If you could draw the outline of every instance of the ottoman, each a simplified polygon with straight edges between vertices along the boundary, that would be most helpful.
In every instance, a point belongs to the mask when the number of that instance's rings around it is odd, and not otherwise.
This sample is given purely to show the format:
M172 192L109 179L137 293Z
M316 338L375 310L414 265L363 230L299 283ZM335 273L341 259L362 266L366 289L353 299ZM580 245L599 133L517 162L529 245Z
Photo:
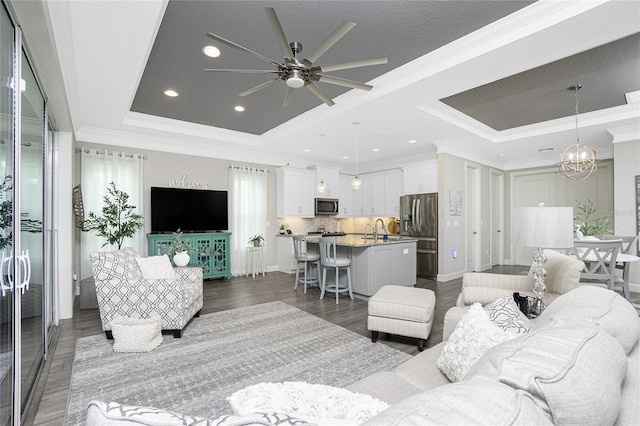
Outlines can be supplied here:
M435 295L433 291L421 288L386 285L379 290L369 299L367 324L368 330L372 332L371 337L372 342L376 342L380 332L384 332L409 337L414 337L418 339L418 350L423 351L433 324L435 301Z

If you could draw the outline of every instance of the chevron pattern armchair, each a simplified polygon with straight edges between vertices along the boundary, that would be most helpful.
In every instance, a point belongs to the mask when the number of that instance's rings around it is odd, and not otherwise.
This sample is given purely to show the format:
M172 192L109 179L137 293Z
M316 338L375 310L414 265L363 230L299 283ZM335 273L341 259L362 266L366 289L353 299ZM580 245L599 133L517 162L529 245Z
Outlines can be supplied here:
M97 300L103 329L110 340L112 337L110 321L119 316L139 318L161 317L163 334L172 334L177 338L182 337L182 330L192 317L197 317L203 305L203 275L202 268L198 266L174 267L175 279L144 279L136 258L140 255L132 247L116 251L90 253L90 258L95 281Z

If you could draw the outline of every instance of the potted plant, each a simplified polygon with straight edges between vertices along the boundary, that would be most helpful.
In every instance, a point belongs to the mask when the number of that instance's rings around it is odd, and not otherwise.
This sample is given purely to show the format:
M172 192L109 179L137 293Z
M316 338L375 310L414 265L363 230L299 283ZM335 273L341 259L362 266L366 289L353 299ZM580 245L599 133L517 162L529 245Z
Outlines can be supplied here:
M264 239L262 235L255 235L249 239L248 243L252 243L254 247L258 247L262 245L262 241L264 241Z
M285 223L281 224L279 230L280 228L280 234L285 234L285 224L283 224Z
M605 234L611 232L609 228L609 220L607 216L597 217L596 214L596 209L593 204L592 200L588 199L587 203L584 203L578 200L577 207L578 212L574 218L576 229L576 233L579 239L581 234L584 236L593 236Z
M186 266L189 262L190 258L188 252L191 251L195 251L195 249L191 247L190 242L182 239L183 234L180 228L177 231L172 233L173 238L172 241L167 244L162 251L165 255L172 256L175 266Z
M125 192L118 190L112 181L107 188L108 194L103 197L104 205L101 216L89 211L88 218L82 222L82 230L86 232L95 230L98 236L106 238L106 242L101 246L103 247L108 244L117 244L119 250L121 248L124 238L129 238L134 236L137 231L143 227L142 216L133 212L136 207L128 203L129 195Z

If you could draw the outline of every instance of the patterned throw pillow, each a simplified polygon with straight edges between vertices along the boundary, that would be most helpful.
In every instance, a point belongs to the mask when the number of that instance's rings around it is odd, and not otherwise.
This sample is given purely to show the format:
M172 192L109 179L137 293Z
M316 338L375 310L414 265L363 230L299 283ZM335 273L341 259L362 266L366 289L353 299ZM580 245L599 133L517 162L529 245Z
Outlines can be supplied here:
M453 382L460 381L474 364L491 348L504 341L514 338L518 334L506 332L492 322L487 313L479 303L474 303L461 319L445 345L437 362L437 367Z
M485 310L492 322L506 332L521 334L530 332L530 328L528 324L528 320L519 310L512 296L506 295L499 298L492 303L485 306Z

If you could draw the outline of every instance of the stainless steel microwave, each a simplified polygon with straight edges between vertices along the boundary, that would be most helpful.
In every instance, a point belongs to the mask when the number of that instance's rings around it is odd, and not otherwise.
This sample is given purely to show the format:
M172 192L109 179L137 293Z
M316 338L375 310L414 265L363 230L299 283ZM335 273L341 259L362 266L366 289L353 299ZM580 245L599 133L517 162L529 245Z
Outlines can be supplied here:
M315 215L337 215L339 212L339 200L334 198L315 198Z

